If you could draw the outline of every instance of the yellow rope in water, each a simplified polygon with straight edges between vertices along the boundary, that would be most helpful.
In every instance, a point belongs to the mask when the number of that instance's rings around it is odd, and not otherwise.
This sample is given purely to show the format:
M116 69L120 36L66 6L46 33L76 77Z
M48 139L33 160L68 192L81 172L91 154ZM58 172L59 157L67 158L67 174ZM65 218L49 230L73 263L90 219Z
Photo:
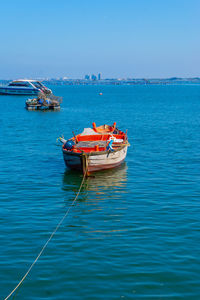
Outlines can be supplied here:
M52 233L49 238L46 242L42 248L40 252L23 277L17 285L12 291L5 299L6 300L10 298L11 296L23 282L30 272L34 265L35 265L39 258L42 254L45 249L52 238L57 231L60 226L68 214L71 208L75 203L79 195L81 190L87 173L87 168L84 173L84 175L80 186L76 196L73 201L71 205L68 209L67 211Z

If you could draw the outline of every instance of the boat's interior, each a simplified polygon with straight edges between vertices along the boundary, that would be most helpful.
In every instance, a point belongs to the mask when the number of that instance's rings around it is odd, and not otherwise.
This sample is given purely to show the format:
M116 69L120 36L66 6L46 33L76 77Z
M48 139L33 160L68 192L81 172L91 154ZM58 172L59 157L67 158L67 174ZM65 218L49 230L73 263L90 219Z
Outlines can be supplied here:
M71 140L75 143L70 151L75 152L81 152L102 151L106 151L109 144L112 140L112 145L113 149L116 149L120 147L126 140L126 136L125 132L120 134L105 134L85 135L79 135L81 134L74 136ZM62 149L66 149L64 144Z
M85 128L83 132L77 135L74 134L74 137L69 140L64 144L63 145L63 149L68 151L81 153L82 152L89 152L96 151L96 152L109 150L108 149L110 144L112 150L118 149L120 147L127 142L127 134L116 128L116 121L112 126L108 125L102 125L98 127L97 128L95 123L92 124L94 128Z

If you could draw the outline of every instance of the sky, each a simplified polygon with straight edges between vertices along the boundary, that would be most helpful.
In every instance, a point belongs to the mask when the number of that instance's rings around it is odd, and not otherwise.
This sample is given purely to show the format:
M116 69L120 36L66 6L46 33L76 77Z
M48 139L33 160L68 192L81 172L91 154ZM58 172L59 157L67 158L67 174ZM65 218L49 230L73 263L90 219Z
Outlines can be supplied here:
M84 78L85 74L102 73L102 78L158 78L181 77L200 77L200 0L194 0L92 0L13 0L8 1L1 1L0 6L1 15L0 20L1 35L0 52L0 79L31 78L56 78L60 77L77 78Z

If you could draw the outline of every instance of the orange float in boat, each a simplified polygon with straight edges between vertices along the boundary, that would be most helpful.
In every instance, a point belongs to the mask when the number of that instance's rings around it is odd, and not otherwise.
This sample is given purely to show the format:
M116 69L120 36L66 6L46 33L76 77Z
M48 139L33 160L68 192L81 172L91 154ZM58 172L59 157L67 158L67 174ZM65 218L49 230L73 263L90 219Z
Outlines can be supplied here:
M95 132L102 133L110 133L114 132L114 131L116 128L116 122L114 122L112 126L108 125L104 124L106 125L102 125L98 127L97 128L95 122L93 122L92 125L93 125L93 129Z

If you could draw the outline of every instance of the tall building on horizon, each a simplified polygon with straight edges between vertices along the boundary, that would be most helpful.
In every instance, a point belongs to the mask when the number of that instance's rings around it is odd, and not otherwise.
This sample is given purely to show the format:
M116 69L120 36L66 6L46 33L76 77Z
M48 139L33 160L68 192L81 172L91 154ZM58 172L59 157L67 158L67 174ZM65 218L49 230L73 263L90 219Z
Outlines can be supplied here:
M85 75L85 80L90 80L90 75Z
M97 76L93 74L91 75L91 79L95 81L96 79L97 81Z
M101 80L102 78L102 74L100 72L98 75L98 80Z

